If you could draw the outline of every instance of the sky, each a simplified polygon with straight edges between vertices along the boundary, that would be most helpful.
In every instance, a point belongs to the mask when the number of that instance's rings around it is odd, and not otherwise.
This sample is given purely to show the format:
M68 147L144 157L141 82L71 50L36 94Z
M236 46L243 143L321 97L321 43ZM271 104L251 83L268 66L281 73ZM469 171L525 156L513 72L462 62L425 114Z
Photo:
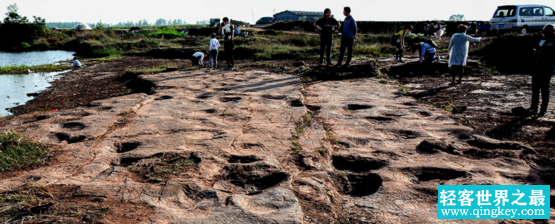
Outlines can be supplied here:
M6 7L13 3L17 3L20 14L27 17L38 16L45 18L47 22L66 22L75 21L89 23L95 23L101 20L105 23L114 23L146 19L150 24L160 18L169 19L184 19L189 23L194 23L198 20L207 20L211 18L221 18L226 16L232 19L253 23L261 17L271 16L275 13L287 10L322 11L329 7L336 18L344 18L342 14L343 6L351 6L353 19L360 21L402 21L447 20L452 14L463 14L467 20L490 20L498 5L523 4L533 4L555 5L554 1L540 0L522 0L518 1L510 0L468 0L464 1L442 0L384 0L380 1L370 0L333 1L329 0L238 0L160 0L152 1L136 0L132 1L112 0L77 1L72 0L0 0L0 16L5 17Z

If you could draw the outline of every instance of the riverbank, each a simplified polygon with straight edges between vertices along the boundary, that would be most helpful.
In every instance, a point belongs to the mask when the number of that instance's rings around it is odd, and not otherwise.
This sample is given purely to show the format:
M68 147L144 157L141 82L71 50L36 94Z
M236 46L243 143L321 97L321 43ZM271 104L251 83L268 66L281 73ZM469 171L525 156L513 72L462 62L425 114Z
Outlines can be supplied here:
M65 64L49 64L41 65L29 66L25 65L11 66L0 66L0 75L11 74L27 74L39 72L50 72L67 70L72 68L73 67L67 64L71 64L69 62Z

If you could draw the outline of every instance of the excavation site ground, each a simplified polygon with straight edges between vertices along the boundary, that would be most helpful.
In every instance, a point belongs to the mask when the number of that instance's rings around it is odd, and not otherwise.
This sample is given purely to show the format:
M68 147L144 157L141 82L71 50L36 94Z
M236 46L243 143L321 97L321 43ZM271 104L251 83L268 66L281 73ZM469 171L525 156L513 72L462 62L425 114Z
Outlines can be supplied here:
M522 114L522 108L528 108L531 96L531 77L526 68L514 69L509 62L491 56L485 47L470 57L467 75L461 85L449 85L451 78L446 59L440 63L420 64L415 54L409 54L405 63L397 63L390 57L357 57L349 68L319 67L315 58L305 58L262 60L239 58L235 71L212 70L190 66L190 60L142 56L128 56L104 62L91 59L83 61L88 67L67 73L48 89L26 104L12 109L16 116L1 119L0 130L4 133L12 130L49 147L45 164L0 173L1 220L11 222L50 223L376 223L437 223L438 185L542 185L555 183L555 122L554 105L546 117L539 118Z

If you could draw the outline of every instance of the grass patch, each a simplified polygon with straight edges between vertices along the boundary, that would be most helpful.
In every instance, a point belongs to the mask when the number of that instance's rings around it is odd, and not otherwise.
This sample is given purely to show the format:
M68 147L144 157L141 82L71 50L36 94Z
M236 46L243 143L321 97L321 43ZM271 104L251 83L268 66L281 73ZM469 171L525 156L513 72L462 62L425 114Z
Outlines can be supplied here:
M70 67L69 66L61 65L50 64L46 64L44 65L28 66L24 65L4 66L0 66L0 74L27 74L29 70L33 72L50 72L63 70L70 69Z
M306 122L310 122L312 119L312 115L310 113L306 113L305 116L305 120Z
M410 94L410 88L406 86L402 85L399 85L400 88L402 92L403 97L404 96L409 96Z
M173 71L178 70L178 67L180 67L176 64L168 64L170 65L158 66L160 67L147 68L135 69L131 70L127 70L126 74L129 75L134 75L151 74L160 73L169 71Z
M109 46L107 47L95 48L90 51L89 54L90 57L103 57L119 55L125 52L124 51L124 50L118 47L114 46Z
M179 38L187 36L187 34L183 33L180 32L174 29L169 28L165 28L161 30L157 30L156 32L150 33L149 32L148 37L166 39L172 39Z
M32 141L21 134L11 131L4 135L0 135L0 172L4 172L23 169L34 166L42 165L45 164L49 154L46 145Z
M318 152L322 155L324 155L328 152L323 148L320 148L319 150L318 148Z
M99 58L96 60L103 62L107 62L115 60L122 59L123 57L124 56L116 55L110 55L110 56Z
M383 78L378 81L383 84L387 84L388 82L388 80Z

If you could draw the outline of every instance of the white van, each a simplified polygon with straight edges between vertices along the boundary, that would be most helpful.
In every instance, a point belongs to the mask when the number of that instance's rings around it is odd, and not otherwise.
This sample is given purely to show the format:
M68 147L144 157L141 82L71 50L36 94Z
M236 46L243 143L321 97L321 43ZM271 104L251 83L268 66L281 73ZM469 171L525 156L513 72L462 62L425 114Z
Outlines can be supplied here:
M534 5L530 4L528 5L511 5L499 6L490 22L491 22L491 30L516 30L523 34L529 33L532 30L541 30L546 24L555 23L555 11L550 7L543 5Z

